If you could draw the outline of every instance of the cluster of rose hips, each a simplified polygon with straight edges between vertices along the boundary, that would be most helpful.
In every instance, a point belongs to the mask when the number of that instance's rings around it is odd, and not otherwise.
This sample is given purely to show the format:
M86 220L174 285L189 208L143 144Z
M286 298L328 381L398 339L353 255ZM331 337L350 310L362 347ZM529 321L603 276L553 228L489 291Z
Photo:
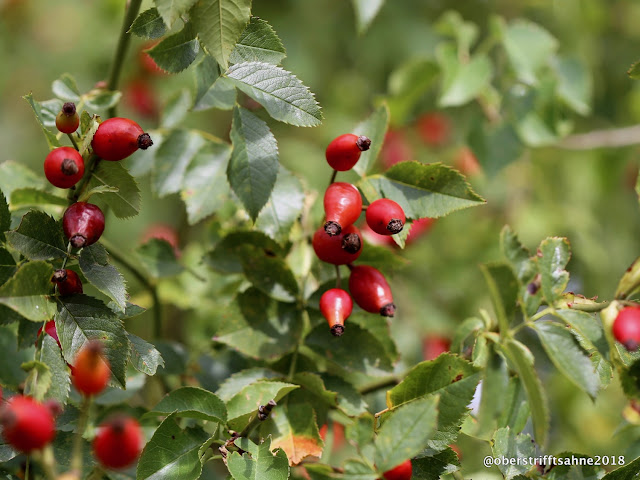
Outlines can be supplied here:
M365 311L391 317L396 309L390 288L383 274L378 270L370 266L354 266L353 262L359 257L362 251L361 231L354 225L363 211L362 198L358 190L354 185L343 182L332 182L326 190L324 197L325 225L319 227L313 236L312 243L315 252L320 260L337 266L346 265L350 268L349 289L351 295L339 287L330 289L321 296L320 303L320 310L328 322L333 336L341 336L344 331L344 323L351 313L353 306L352 298ZM371 142L367 137L350 134L344 134L331 141L326 150L327 163L334 169L334 178L336 172L350 170L358 161L362 151L366 151L370 146ZM366 207L366 220L368 227L379 234L388 236L399 233L403 229L406 218L402 208L396 202L382 197Z
M39 402L30 397L22 395L15 395L7 400L0 409L0 421L4 440L16 450L26 454L46 447L55 438L55 416L60 413L60 407L55 401ZM131 465L138 457L144 444L141 428L135 419L121 415L111 417L101 424L93 441L93 452L103 467L117 469ZM98 341L90 341L78 352L71 370L72 383L81 394L88 397L101 393L106 387L111 376L111 372L108 360L104 357L102 344ZM45 332L59 342L53 320L46 323Z

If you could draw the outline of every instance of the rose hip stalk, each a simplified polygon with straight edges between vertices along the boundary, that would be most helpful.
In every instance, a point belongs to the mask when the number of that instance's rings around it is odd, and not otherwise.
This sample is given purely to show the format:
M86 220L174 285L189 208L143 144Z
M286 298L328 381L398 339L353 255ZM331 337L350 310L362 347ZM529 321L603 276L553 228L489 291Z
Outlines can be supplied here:
M324 197L324 206L326 221L324 228L327 234L334 236L339 234L343 228L353 224L359 218L362 208L362 199L358 190L354 185L343 182L334 182L326 189Z
M392 317L395 313L396 307L393 301L391 290L383 274L378 270L370 266L355 266L351 267L351 274L349 280L349 289L353 299L363 310L373 313L379 313L384 316Z
M357 259L361 253L361 237L360 232L354 225L350 225L342 230L341 233L335 236L328 236L322 226L315 232L312 243L315 252L319 259L325 262L337 265L342 265L351 263Z
M368 150L371 144L371 140L364 136L359 136L352 134L344 134L337 137L329 143L325 153L326 159L329 165L336 171L345 171L349 170L356 164L360 157L361 152Z
M344 332L344 321L352 314L353 304L352 299L346 291L338 288L334 288L325 292L320 299L320 309L322 314L328 322L333 336L341 336Z

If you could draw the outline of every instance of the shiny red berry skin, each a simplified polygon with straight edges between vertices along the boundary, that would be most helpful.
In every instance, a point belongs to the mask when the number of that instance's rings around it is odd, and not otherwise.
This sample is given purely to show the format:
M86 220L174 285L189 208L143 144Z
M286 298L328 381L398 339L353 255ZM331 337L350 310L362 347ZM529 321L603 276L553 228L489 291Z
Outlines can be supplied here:
M68 147L58 147L51 151L44 160L44 172L47 179L51 184L59 188L69 188L75 185L82 177L84 173L84 161L81 155L74 148Z
M97 394L103 391L106 387L109 381L111 374L109 363L104 357L102 344L98 341L88 341L81 349L76 356L74 364L72 367L71 378L73 384L79 392L87 396Z
M360 255L362 251L360 231L353 224L341 230L340 234L333 236L327 235L323 226L319 227L315 233L312 242L314 250L319 259L325 262L337 265L349 264L355 261Z
M343 182L334 182L326 189L324 197L324 206L326 222L324 226L326 233L332 236L339 234L343 228L353 224L360 216L362 209L362 199L359 191L354 185Z
M344 321L352 314L353 304L351 297L344 289L334 288L325 292L322 296L319 303L321 312L327 321L334 336L341 336L344 332Z
M392 317L396 309L390 288L383 274L378 270L370 266L353 266L351 270L349 281L349 289L353 299L363 310L373 313L379 313L384 316Z
M169 224L156 223L148 226L141 235L140 242L142 244L146 243L152 239L158 239L163 240L170 244L173 248L175 256L179 258L181 255L179 244L179 237L177 229Z
M108 119L101 123L92 140L92 147L95 154L104 160L113 161L119 161L129 156L139 148L144 149L150 147L153 143L149 135L143 132L142 128L134 121L126 118L117 117Z
M388 471L383 474L383 478L386 480L410 480L412 476L412 467L411 460L406 460L406 461L392 469Z
M637 350L640 345L640 307L626 307L619 312L613 323L612 330L614 336L616 340L624 345L627 350Z
M81 248L92 244L98 241L104 231L105 225L105 218L100 208L95 205L84 202L77 202L68 207L63 216L63 229L66 236L75 248Z
M83 294L83 286L78 274L74 271L69 269L63 270L61 269L56 271L50 280L58 286L58 293L62 296L66 296L74 294Z
M368 207L366 211L366 221L370 228L375 232L382 235L391 235L399 233L403 229L406 218L402 207L393 200L383 198L374 201Z
M119 469L127 467L136 461L142 450L144 444L144 440L141 428L138 422L133 418L122 416L117 416L102 423L98 428L98 432L93 442L93 452L103 467L114 469Z
M3 427L2 432L5 441L17 450L26 453L40 449L52 441L55 435L55 423L51 410L29 397L18 395L9 399L0 410L0 421Z
M359 136L352 134L344 134L337 137L329 143L325 153L327 161L332 168L338 171L346 171L351 169L356 164L360 157L361 152L369 149L371 142L366 136Z
M56 117L55 123L58 130L63 133L70 134L74 133L78 128L80 120L78 113L77 113L75 104L71 102L66 102L63 106L61 110Z
M54 320L49 320L45 325L45 332L54 339L57 343L59 347L61 347ZM41 336L42 331L42 327L41 326L37 333L37 337ZM37 340L36 343L37 345Z

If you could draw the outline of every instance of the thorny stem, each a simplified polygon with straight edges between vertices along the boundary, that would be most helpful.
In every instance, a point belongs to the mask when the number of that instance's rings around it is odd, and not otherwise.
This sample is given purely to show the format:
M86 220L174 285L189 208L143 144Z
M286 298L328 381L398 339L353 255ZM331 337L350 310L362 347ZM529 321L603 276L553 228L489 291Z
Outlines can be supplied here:
M117 90L120 75L125 58L131 34L127 32L137 16L143 0L131 0L123 21L112 67L109 78L107 82L107 90ZM116 106L109 108L109 117L116 117Z
M161 338L162 334L162 311L157 289L157 285L149 279L134 265L123 255L118 252L117 248L108 241L103 238L101 242L111 257L132 273L144 287L148 290L152 297L153 304L154 322L153 326L154 338Z

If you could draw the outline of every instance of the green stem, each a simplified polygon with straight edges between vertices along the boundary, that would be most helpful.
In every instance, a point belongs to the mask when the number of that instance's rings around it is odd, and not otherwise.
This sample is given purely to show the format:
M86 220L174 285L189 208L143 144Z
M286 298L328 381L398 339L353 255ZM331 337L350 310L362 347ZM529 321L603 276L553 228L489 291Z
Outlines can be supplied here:
M113 259L132 273L136 278L149 292L152 297L154 320L154 338L158 339L162 337L162 310L156 284L148 278L134 265L123 255L119 253L116 247L103 237L101 240L102 244Z
M393 376L385 377L381 379L365 385L359 388L358 390L361 395L372 393L376 391L397 385L400 381L399 377Z
M56 466L55 468L56 463L52 447L51 445L47 445L42 451L40 455L40 463L47 477L52 480L55 480L57 477Z
M329 184L331 185L331 184L335 182L338 171L337 170L333 170L332 176L331 176Z
M288 381L292 381L293 377L295 374L297 365L297 361L299 353L299 349L300 345L299 342L298 342L292 355L292 357L291 361L287 378Z
M100 162L101 159L97 155L92 155L89 160L82 178L74 188L70 190L68 196L69 204L75 203L83 193L87 186L89 181Z
M30 461L30 456L27 456L26 461L25 470L25 474L24 478L25 480L29 480Z
M107 90L117 90L119 79L131 35L127 32L137 16L143 0L131 0L125 15L122 25L113 63L107 84ZM109 117L116 117L116 106L109 108Z
M339 264L335 266L336 272L336 288L341 288L341 277Z
M464 478L460 471L458 470L457 470L453 472L452 475L455 480L464 480Z
M79 147L72 134L67 134L67 135L74 147L78 152L80 151Z
M83 436L87 426L88 422L92 398L91 396L87 397L85 396L82 401L79 418L78 420L76 434L73 445L71 464L71 470L78 473L79 476L82 471L83 460L82 456Z
M72 242L68 242L67 249L67 254L63 260L63 262L61 268L61 269L65 269L69 259L71 255L71 252L73 247L71 243ZM57 289L57 284L56 287Z
M532 316L530 319L530 322L534 322L544 317L544 316L552 314L555 310L551 307L548 307Z

